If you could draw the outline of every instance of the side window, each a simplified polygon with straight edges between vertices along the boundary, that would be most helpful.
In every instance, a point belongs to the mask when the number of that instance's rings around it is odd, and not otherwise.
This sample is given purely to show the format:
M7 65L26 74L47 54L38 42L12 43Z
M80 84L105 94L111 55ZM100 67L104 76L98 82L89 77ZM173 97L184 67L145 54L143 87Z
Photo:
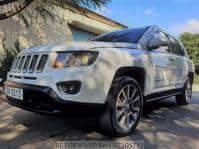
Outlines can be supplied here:
M159 31L157 31L152 35L154 35L158 38L162 39L166 39L168 44L163 46L160 46L158 49L154 50L158 52L169 53L170 52L169 45L169 40L167 35L163 32L158 30Z
M179 42L179 41L172 37L169 37L170 43L170 48L173 54L179 55L180 56L184 56L185 54L184 49Z
M160 48L164 49L166 50L164 51L169 53L170 51L169 47L169 42L168 38L166 34L160 31L159 30L160 37L168 39L167 40L167 42L168 44L165 46L160 47Z

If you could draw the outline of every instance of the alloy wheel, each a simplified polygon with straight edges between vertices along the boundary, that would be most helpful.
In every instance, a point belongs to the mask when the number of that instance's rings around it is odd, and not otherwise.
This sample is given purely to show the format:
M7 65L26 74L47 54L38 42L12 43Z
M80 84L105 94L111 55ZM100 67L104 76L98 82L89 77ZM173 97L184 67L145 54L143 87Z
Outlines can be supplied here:
M138 118L141 111L140 108L141 103L140 99L141 99L138 89L133 85L125 85L120 91L117 97L115 109L117 121L120 127L125 130L130 130L134 125Z
M185 93L186 99L189 104L191 102L192 94L192 88L190 82L191 81L188 81L186 86Z

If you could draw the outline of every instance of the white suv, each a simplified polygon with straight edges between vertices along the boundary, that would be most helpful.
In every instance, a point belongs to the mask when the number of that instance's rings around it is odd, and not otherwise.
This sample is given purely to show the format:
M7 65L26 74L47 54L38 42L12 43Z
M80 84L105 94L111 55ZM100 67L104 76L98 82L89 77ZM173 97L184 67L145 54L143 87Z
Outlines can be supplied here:
M54 113L67 110L72 107L85 107L85 109L74 108L76 112L80 113L90 108L96 111L96 107L101 107L100 120L100 125L105 132L110 135L126 135L132 132L136 127L140 119L143 105L145 102L152 101L172 96L176 97L177 104L186 105L190 103L192 92L192 85L194 77L194 66L181 42L158 27L154 26L144 28L128 29L114 32L99 36L87 42L76 42L69 44L51 44L24 50L18 54L7 77L7 81L4 83L4 87L6 96L5 100L15 106L31 111L41 113Z

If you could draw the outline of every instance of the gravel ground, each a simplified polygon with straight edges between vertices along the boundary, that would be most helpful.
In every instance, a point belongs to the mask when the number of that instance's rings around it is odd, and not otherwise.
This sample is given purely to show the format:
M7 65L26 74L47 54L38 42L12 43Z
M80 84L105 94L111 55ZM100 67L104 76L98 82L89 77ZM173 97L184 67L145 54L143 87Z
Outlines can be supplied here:
M50 117L36 114L19 109L11 106L4 102L0 104L0 149L7 149L5 148L13 149L17 148L24 149L40 148L43 149L48 148L50 149L55 147L55 141L80 140L112 140L113 142L124 141L129 141L133 142L138 140L140 141L144 141L144 145L146 149L151 148L176 149L199 149L199 92L195 91L193 94L193 100L191 105L187 106L177 106L175 102L174 98L159 101L147 104L144 109L145 109L143 114L142 119L136 131L130 136L122 138L113 139L102 135L97 124L97 119L92 117L91 118L85 117L75 117L71 118L61 115L57 117Z

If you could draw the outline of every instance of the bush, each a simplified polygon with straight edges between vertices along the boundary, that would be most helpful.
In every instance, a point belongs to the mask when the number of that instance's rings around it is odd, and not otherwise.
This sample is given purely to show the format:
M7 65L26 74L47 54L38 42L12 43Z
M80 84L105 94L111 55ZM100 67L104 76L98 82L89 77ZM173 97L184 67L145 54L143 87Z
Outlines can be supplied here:
M188 52L189 55L192 56L194 64L195 64L195 71L198 76L199 74L199 34L186 33L182 33L184 34L180 35L180 39L183 43Z
M5 41L5 38L3 41L3 51L4 51L2 55L1 54L0 63L0 78L2 78L4 82L5 79L6 81L7 74L8 72L11 68L12 63L17 54L20 52L20 45L18 41L14 42L14 46L13 47L15 48L7 48Z
M198 84L199 86L199 75L196 75L194 80L194 84Z

